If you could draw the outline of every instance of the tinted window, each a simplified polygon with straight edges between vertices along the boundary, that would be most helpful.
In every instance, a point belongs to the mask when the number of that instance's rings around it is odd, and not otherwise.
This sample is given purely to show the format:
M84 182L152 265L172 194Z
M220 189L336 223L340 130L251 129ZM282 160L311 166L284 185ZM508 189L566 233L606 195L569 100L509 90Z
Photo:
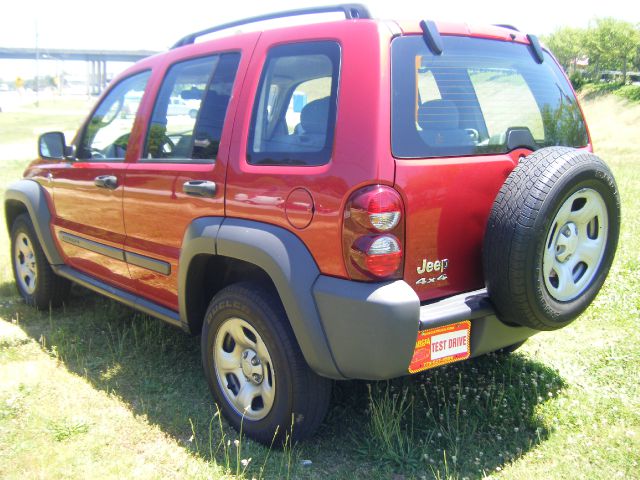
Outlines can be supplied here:
M130 135L136 116L150 73L147 71L124 79L111 89L95 111L88 124L81 140L77 155L79 159L88 160L101 160L105 159L118 160L124 160Z
M327 163L331 156L335 123L340 52L338 44L334 42L315 42L275 47L269 53L261 79L249 134L248 162L252 164L277 165L319 165Z
M212 161L216 158L230 96L239 60L239 54L224 54L190 60L173 65L167 73L157 98L147 135L145 161Z
M543 64L536 63L527 46L515 43L465 37L444 36L444 53L436 57L429 51L421 37L401 37L392 42L392 148L395 156L409 158L505 153L517 147L539 148L553 145L584 146L588 140L583 119L573 94L564 76L551 57L546 52Z
M222 55L216 67L200 109L194 132L194 143L191 159L215 159L217 155L227 112L240 59L240 53Z

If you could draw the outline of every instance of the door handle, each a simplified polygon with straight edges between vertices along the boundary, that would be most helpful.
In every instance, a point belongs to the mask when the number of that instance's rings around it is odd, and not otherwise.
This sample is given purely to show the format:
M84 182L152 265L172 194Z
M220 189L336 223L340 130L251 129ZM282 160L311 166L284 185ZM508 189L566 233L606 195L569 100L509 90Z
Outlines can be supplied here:
M102 175L95 178L94 181L95 186L112 190L116 189L118 186L118 180L116 176L110 175Z
M217 188L215 182L203 180L191 180L183 183L183 192L189 195L201 197L214 197L216 193Z

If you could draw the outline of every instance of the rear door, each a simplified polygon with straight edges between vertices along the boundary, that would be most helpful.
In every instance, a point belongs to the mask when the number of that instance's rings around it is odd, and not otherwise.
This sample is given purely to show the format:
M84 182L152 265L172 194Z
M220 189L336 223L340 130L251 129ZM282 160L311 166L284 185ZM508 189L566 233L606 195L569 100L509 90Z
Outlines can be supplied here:
M388 106L379 101L381 85L388 85L388 75L370 74L380 71L380 35L386 31L373 22L336 22L330 24L322 23L305 25L304 30L296 28L265 31L257 45L251 67L244 82L243 93L236 118L227 177L226 216L268 223L292 231L306 245L324 274L342 277L347 275L342 253L343 239L340 219L345 200L353 189L367 183L391 183L393 178L393 160L381 165L375 160L388 151L388 137L375 135L382 117L388 118Z
M582 147L588 144L588 137L579 107L565 77L551 56L545 53L545 62L537 63L527 44L460 36L443 36L444 49L442 55L432 55L421 36L397 37L392 43L392 150L396 166L396 187L405 201L406 220L405 279L424 300L484 287L481 259L483 237L488 216L494 200L505 179L521 158L534 150L551 145Z
M125 249L134 288L137 293L168 308L177 310L178 262L185 231L194 219L205 216L224 216L224 202L226 167L236 101L235 94L258 36L254 34L237 39L226 39L216 42L215 47L200 45L191 46L191 54L174 55L167 60L153 107L141 154L129 167L124 187L124 222L127 235ZM188 109L175 109L175 104L188 105Z
M53 186L53 196L54 210L53 227L61 249L66 257L66 264L92 276L126 288L130 279L123 252L125 234L122 205L123 190L127 165L125 161L129 141L136 119L136 115L151 72L147 70L129 76L112 86L103 98L80 133L77 148L77 159L52 165L49 178Z

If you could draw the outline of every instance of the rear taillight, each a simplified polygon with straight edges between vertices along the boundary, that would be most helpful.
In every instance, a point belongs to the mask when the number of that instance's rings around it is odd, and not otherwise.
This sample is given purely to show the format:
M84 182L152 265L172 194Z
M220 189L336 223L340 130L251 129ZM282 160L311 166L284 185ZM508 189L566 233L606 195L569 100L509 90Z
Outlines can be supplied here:
M346 268L348 273L352 279L361 280L373 280L402 278L404 231L403 206L400 195L391 187L376 185L362 188L354 193L349 199L345 208L343 231L343 249Z

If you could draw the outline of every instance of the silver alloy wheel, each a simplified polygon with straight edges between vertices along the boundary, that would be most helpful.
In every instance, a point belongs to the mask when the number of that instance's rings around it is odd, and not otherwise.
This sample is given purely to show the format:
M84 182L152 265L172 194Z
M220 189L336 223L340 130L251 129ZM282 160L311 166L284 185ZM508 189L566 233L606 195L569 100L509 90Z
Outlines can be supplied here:
M237 413L250 420L259 420L267 416L271 410L275 397L276 379L270 355L264 342L255 329L245 320L236 317L232 317L225 320L216 333L213 356L213 364L219 386L229 404L235 409Z
M24 233L19 233L16 237L14 251L14 261L16 273L16 279L21 289L29 295L35 293L37 277L37 264L34 249L30 238Z
M555 300L565 302L576 299L589 287L598 270L604 256L608 233L608 217L606 205L600 193L590 188L583 188L570 196L561 206L551 224L546 240L542 267L546 289Z

